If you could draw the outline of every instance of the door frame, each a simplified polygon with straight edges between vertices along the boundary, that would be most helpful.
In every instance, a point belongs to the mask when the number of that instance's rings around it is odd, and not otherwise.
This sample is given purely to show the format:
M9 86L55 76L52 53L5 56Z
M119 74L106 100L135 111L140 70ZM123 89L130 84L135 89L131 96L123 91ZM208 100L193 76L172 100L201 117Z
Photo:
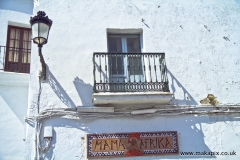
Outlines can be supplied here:
M125 73L121 74L112 74L110 73L111 71L109 70L109 78L123 78L125 82L131 81L129 82L140 81L140 79L143 83L144 76L143 63L144 65L143 58L145 57L141 58L142 70L142 74L140 75L130 75L130 74L127 67L129 62L127 56L124 56L123 59L124 67L123 72ZM107 39L108 53L109 51L109 37L117 38L121 38L122 50L122 54L124 54L128 53L127 40L127 38L138 38L139 40L139 47L140 52L138 53L142 53L142 39L140 34L109 34L107 35Z

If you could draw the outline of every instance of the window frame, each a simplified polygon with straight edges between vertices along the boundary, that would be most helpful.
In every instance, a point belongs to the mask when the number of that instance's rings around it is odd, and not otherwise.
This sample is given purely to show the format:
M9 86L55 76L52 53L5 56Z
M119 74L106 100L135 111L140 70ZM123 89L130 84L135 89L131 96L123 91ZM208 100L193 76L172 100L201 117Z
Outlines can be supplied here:
M21 27L18 26L8 25L7 33L6 48L5 62L4 71L14 72L25 73L30 73L31 54L31 35L28 34L31 33L31 28ZM14 39L11 38L11 29L15 29L20 30L19 37L19 39L16 39L16 33L14 33L15 35ZM17 56L18 56L16 63L14 60L12 61L9 60L10 55L10 51L15 52L17 52ZM24 33L26 31L28 32L27 39L28 40L24 40ZM26 54L26 58L27 58L26 62L23 62L23 54ZM14 42L14 46L12 47L10 47L10 41L13 40ZM18 49L15 45L16 41L19 41ZM24 47L24 41L27 43L27 48Z
M142 52L142 48L141 35L140 33L132 34L134 33L128 34L120 34L108 33L107 36L107 48L109 53L111 53L110 50L110 45L109 47L110 42L109 38L121 38L121 42L122 48L121 47L122 52L120 53L124 54L131 53L135 53L133 52L128 52L128 48L127 41L128 38L138 38L139 44L139 52L135 52L141 54ZM128 72L126 67L128 66L125 64L130 64L129 59L125 59L124 61L123 59L124 65L124 67L123 74L114 74L110 73L112 71L109 71L109 75L111 75L112 78L117 78L115 77L122 78L126 79L127 82L127 77L139 76L140 78L140 75L142 80L143 78L143 62L141 59L141 69L140 74L131 74L131 70ZM136 56L135 58L137 58ZM132 79L131 77L130 79Z

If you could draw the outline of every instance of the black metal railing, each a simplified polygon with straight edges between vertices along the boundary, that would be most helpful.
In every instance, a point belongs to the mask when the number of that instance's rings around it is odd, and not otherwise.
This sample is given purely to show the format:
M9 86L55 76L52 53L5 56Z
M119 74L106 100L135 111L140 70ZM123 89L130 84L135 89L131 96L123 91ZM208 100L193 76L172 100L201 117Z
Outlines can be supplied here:
M12 47L0 46L0 70L2 70L12 72L29 73L30 73L30 71L31 49L18 48Z
M4 46L0 46L0 70L4 70L5 62L6 51L6 47Z
M165 60L165 53L110 53L95 52L93 55L93 64L94 86L94 93L103 92L135 92L156 91L169 92L168 80L167 75L167 68Z

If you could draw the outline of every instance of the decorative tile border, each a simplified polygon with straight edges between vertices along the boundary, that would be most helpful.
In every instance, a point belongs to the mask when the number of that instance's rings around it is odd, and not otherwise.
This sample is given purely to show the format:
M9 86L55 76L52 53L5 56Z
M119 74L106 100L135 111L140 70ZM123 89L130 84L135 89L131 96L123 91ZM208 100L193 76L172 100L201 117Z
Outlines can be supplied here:
M111 158L117 157L140 156L163 155L171 155L179 153L179 149L178 142L177 131L167 131L163 132L141 132L127 133L95 134L87 134L87 158Z

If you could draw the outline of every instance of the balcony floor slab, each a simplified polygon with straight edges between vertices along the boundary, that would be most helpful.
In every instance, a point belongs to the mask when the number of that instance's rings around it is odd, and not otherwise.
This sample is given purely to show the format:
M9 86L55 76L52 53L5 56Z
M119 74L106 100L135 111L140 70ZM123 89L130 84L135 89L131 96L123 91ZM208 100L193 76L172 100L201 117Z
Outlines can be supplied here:
M173 94L169 92L130 92L112 93L108 93L104 92L106 93L94 93L92 97L94 105L97 106L140 106L149 107L155 105L159 105L168 104L169 101L173 98Z

